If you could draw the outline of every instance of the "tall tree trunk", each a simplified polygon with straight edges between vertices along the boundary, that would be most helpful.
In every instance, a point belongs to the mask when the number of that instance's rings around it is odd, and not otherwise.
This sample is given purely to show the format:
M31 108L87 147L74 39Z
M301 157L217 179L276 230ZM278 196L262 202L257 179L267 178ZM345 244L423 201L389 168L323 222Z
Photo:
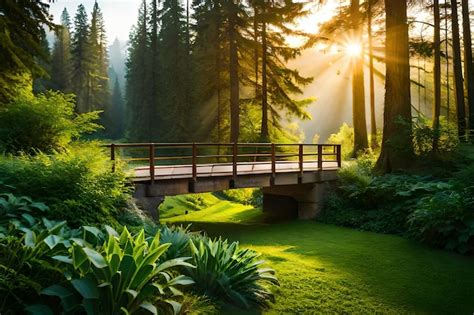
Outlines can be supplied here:
M239 103L239 86L238 63L238 57L236 37L237 28L236 21L237 9L235 4L231 4L232 10L230 14L229 21L229 54L230 52L229 61L230 91L230 100L231 122L231 130L230 141L233 143L237 143L239 138L239 116L240 112Z
M158 80L158 34L158 7L157 0L153 0L152 3L151 24L152 22L151 43L151 51L150 55L151 61L151 81L149 86L151 87L151 98L148 103L148 106L150 106L149 112L150 116L147 118L149 134L148 136L150 142L158 141L159 137L158 130L161 130L162 127L160 123L156 124L156 122L161 122L161 119L158 117L160 110L158 102L158 89L159 85ZM146 22L143 30L146 34ZM154 121L157 126L155 134Z
M374 68L374 64L373 45L372 22L372 0L368 0L368 32L369 54L369 68L370 74L369 72L370 84L370 101L371 123L371 147L376 149L377 145L377 127L376 123L375 102L375 91Z
M384 128L381 154L377 162L377 169L381 172L386 173L405 168L410 164L413 154L413 149L411 127L411 103L410 80L409 49L409 35L407 19L407 2L404 0L385 0L386 24L386 79L385 88L386 90L384 108ZM400 120L404 121L402 124Z
M260 137L262 142L269 142L268 117L268 102L267 79L267 39L266 30L267 26L264 21L262 24L262 83L262 114L261 129L261 133Z
M458 135L461 140L465 140L466 134L466 115L465 108L464 91L462 69L461 50L460 41L459 26L458 15L457 0L451 0L452 18L453 63L454 71L454 75L456 103L458 126Z
M364 59L363 52L358 56L354 57L352 61L352 83L353 105L354 144L354 155L357 155L361 151L366 150L368 147L367 128L365 110L365 94L364 77L363 64L364 66L363 57ZM362 43L361 36L361 30L360 5L359 0L351 0L351 16L353 25L352 25L354 33L354 39L355 43L360 44Z
M446 69L446 78L447 85L446 83L447 93L447 121L450 122L451 110L451 96L450 87L451 89L450 82L450 71L449 50L449 36L448 31L449 33L448 12L448 0L445 0L444 8L445 16L445 47Z
M468 126L470 134L470 140L474 143L474 66L473 61L472 42L470 21L469 0L462 0L463 31L464 45L464 54L465 76L465 82L467 94L469 113L469 124Z
M257 99L259 95L259 51L258 30L258 11L256 1L254 1L254 16L253 20L254 36L254 45L255 43L254 52L254 65L255 85L255 98Z
M433 118L433 128L434 132L433 143L433 152L438 152L439 136L439 125L440 121L441 101L441 42L441 32L440 9L439 0L434 0L433 6L434 22L434 95Z

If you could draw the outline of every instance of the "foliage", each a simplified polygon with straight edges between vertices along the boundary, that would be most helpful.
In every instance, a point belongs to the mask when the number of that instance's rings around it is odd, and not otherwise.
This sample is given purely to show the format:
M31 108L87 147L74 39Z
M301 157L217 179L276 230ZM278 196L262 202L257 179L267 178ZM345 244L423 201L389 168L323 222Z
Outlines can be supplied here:
M83 135L97 130L99 127L95 122L98 118L98 112L94 112L78 115L74 113L74 103L72 95L65 95L58 92L50 92L33 97L22 96L18 98L6 107L0 110L0 148L5 151L15 154L20 152L29 153L34 153L41 151L49 153L59 150L64 150L71 141L78 139Z
M413 120L412 127L414 148L417 155L424 156L433 153L433 142L435 138L438 139L438 154L445 155L454 152L457 148L459 143L456 125L447 121L445 117L440 117L440 123L439 130L434 130L432 126L432 122L428 119L421 115Z
M222 193L226 199L232 201L237 202L244 205L252 205L257 207L262 206L263 202L263 195L261 189L247 188L241 189L234 189L222 191Z
M474 191L472 187L460 193L452 190L441 191L433 195L422 198L417 205L415 210L409 217L410 231L414 237L424 242L433 246L457 251L463 254L470 254L474 253Z
M178 287L194 283L191 279L173 272L174 267L182 266L193 268L191 264L187 263L188 258L178 258L158 264L160 257L168 248L171 244L160 244L160 236L158 232L149 242L145 238L145 234L142 229L137 235L131 235L125 227L120 236L113 228L107 227L107 239L103 245L96 250L81 239L75 239L68 256L55 256L54 259L69 265L69 271L65 274L69 285L67 287L56 285L50 286L42 291L43 295L60 297L62 307L65 312L75 312L81 310L89 314L95 314L99 313L112 314L120 312L131 314L146 310L157 315L157 307L159 303L168 305L176 314L179 310L180 305L173 298L182 294Z
M0 8L0 60L3 60L0 64L0 106L10 102L15 97L18 95L18 89L24 82L25 76L38 75L44 75L44 70L40 63L48 60L42 45L45 35L45 28L53 29L55 26L48 11L49 5L47 1L26 1L4 0Z
M10 224L12 224L18 227L32 227L38 223L37 217L39 217L38 213L45 213L49 208L44 203L34 202L27 196L17 197L12 194L0 195L0 237L6 234Z
M38 299L41 289L52 284L60 279L61 273L55 262L49 258L53 255L64 253L70 245L68 238L71 237L70 231L65 227L65 222L55 222L42 218L33 228L19 227L13 227L8 231L9 235L0 238L0 293L0 312L13 313L22 311L26 304L34 302Z
M185 227L179 226L173 226L169 227L165 225L165 226L160 227L160 239L161 243L171 244L167 251L163 255L161 260L164 261L177 258L182 257L190 256L189 243L192 237L189 231L189 226Z
M350 128L345 122L340 128L338 132L329 136L327 143L330 144L341 144L342 154L342 158L345 160L353 156L354 146L354 130L351 126Z
M230 303L248 309L255 306L268 307L268 302L274 300L273 294L261 283L266 283L274 285L280 285L272 269L262 269L258 267L265 262L256 260L260 256L253 251L248 249L240 249L237 242L229 243L220 239L214 240L208 239L190 240L190 247L196 268L186 268L188 274L195 282L194 289L199 293L203 294L219 301Z
M67 151L51 155L40 153L35 156L5 157L0 157L0 181L15 187L14 194L19 195L27 195L40 202L44 202L49 205L50 209L44 216L53 219L67 220L70 226L76 226L89 223L95 224L100 222L112 224L116 221L113 215L125 205L129 190L125 176L118 166L116 173L111 172L111 165L108 157L96 143L76 144L70 147Z

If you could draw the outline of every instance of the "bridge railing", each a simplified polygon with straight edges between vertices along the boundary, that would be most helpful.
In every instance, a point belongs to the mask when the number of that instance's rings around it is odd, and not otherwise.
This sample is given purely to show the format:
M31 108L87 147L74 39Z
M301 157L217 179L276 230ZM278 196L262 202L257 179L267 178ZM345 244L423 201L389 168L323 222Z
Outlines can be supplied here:
M309 163L316 166L316 170L322 170L326 161L341 167L341 145L337 144L286 144L264 143L147 143L114 143L106 145L110 150L110 155L112 163L112 168L114 172L119 155L121 161L141 166L146 163L152 185L160 175L156 174L156 169L174 168L178 166L191 167L189 177L196 181L199 176L205 175L198 171L199 167L207 164L232 166L232 175L235 179L240 174L238 168L246 163L261 164L271 164L270 171L273 176L278 172L277 167L287 162L298 163L298 172L302 174ZM310 170L315 170L313 165Z

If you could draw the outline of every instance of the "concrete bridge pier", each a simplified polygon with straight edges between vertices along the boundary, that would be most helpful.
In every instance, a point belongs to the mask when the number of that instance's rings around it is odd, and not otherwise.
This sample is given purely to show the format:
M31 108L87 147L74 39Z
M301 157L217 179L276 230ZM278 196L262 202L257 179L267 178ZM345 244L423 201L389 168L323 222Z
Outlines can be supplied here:
M155 221L159 221L159 214L158 207L164 200L164 196L160 195L156 195L151 192L150 189L151 186L147 184L135 184L135 191L133 195L134 200L138 207L150 214Z
M263 211L266 212L271 219L294 219L296 218L306 220L315 219L320 214L327 196L332 187L334 182L316 182L318 183L291 185L272 186L263 188Z

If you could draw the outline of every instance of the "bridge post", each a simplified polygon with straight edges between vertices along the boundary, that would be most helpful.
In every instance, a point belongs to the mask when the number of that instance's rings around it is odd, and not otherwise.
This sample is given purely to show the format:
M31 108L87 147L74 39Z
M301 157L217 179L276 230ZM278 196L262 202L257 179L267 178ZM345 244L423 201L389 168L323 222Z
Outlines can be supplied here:
M275 181L276 173L276 150L275 145L273 142L271 145L271 185L274 185Z
M303 144L299 144L299 172L298 179L299 177L299 182L301 182L303 176L304 170L304 149Z
M322 171L323 169L323 147L322 145L318 145L318 170Z
M111 155L112 167L112 172L114 173L116 169L115 154L115 145L113 142L110 146L111 152L110 151Z
M238 148L237 143L234 142L233 145L233 149L232 166L232 170L233 182L235 183L237 179L237 171L238 173L237 166Z
M154 185L155 179L155 146L154 144L150 144L149 147L149 165L150 181L151 185Z

